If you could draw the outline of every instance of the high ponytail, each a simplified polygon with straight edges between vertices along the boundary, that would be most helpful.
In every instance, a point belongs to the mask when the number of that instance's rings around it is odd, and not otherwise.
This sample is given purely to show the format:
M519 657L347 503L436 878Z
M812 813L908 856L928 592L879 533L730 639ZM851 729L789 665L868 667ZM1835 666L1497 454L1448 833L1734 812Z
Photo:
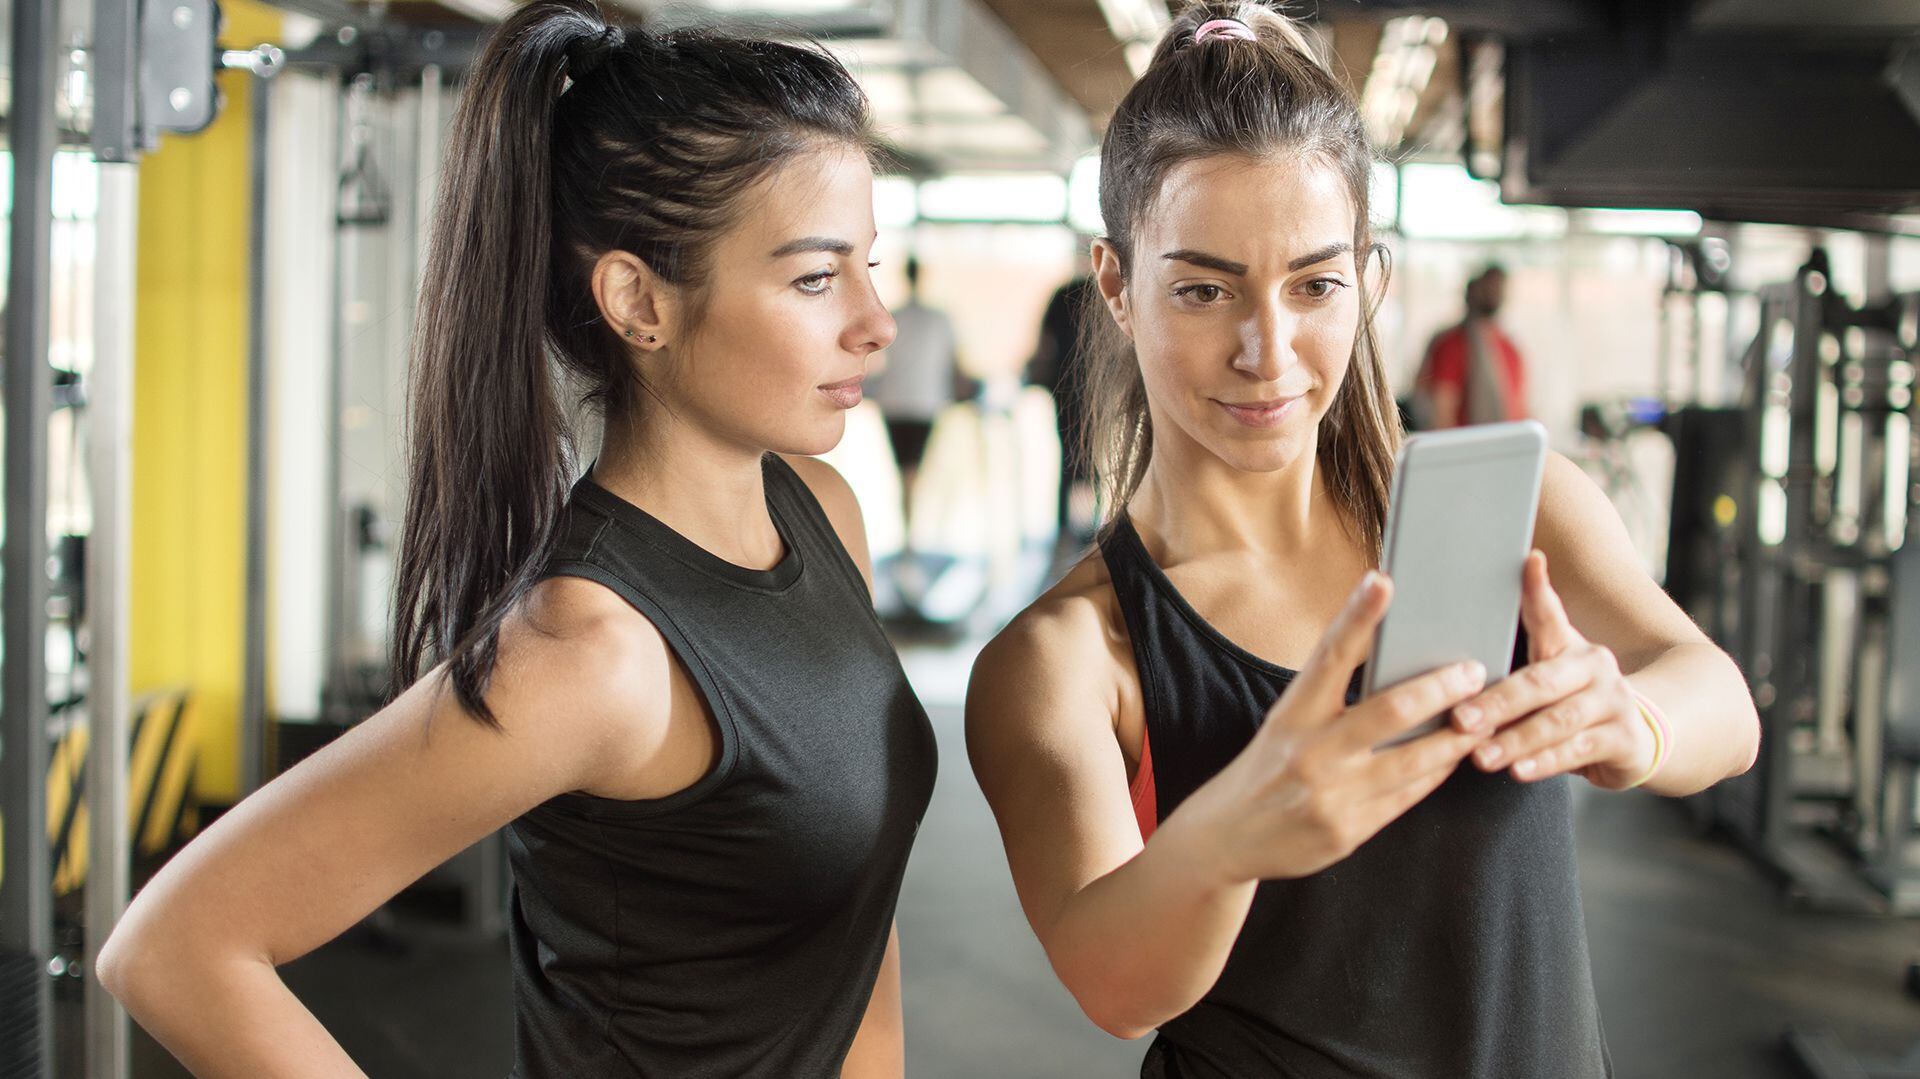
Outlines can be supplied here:
M395 693L442 660L461 704L483 724L499 725L484 699L494 665L500 627L538 580L557 538L574 465L553 357L587 388L586 397L613 415L630 408L645 389L634 356L601 318L590 287L594 263L613 247L632 252L666 281L697 295L712 242L740 215L742 192L792 156L830 142L874 151L862 94L846 71L820 49L696 32L657 36L610 26L592 0L536 0L516 10L489 39L472 67L451 127L422 282L410 378L409 493L397 567L391 685Z
M1403 434L1372 326L1379 297L1369 297L1365 272L1367 259L1381 259L1380 288L1387 277L1387 251L1370 235L1368 191L1374 157L1358 108L1296 22L1256 0L1207 1L1182 10L1158 45L1149 67L1119 105L1103 136L1099 198L1108 236L1125 278L1133 267L1135 232L1151 213L1167 177L1183 163L1220 154L1260 159L1278 154L1298 155L1326 165L1341 178L1355 209L1353 244L1360 273L1361 320L1348 373L1322 425L1318 456L1330 492L1349 526L1377 558L1384 527L1393 461ZM1082 451L1091 464L1111 522L1137 491L1153 452L1153 432L1137 357L1095 291L1083 325L1083 354L1089 357L1087 405ZM1214 20L1230 20L1246 27L1246 34L1195 33Z

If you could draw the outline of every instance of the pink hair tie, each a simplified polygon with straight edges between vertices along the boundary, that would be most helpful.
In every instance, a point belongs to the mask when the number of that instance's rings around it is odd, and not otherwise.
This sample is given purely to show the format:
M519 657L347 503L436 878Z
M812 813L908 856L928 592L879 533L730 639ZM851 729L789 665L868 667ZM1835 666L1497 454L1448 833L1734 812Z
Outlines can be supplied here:
M1210 38L1256 40L1256 36L1250 27L1238 19L1220 18L1205 22L1196 29L1193 36L1193 43L1198 44Z

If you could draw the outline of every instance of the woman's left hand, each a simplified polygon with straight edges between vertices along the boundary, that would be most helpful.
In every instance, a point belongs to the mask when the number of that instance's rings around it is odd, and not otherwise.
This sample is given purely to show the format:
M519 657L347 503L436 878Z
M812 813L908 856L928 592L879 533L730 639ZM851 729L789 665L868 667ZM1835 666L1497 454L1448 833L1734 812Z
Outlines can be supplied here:
M1528 633L1530 664L1453 710L1453 726L1464 731L1497 729L1501 732L1473 754L1475 762L1484 772L1506 768L1519 781L1532 782L1572 771L1602 788L1620 790L1640 780L1652 765L1657 746L1613 651L1588 641L1571 625L1561 601L1549 582L1544 554L1536 550L1529 555L1523 571L1522 622Z

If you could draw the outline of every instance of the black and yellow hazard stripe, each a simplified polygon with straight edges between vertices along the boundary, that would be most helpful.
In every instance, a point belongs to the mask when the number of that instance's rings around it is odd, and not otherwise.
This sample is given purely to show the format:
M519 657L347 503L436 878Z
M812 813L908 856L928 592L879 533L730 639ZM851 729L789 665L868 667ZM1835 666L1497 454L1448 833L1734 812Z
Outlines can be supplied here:
M197 761L194 699L189 692L178 690L145 697L137 704L129 739L128 810L133 850L140 855L155 855L197 831L198 809L191 794ZM88 851L88 810L85 799L86 761L90 743L90 726L83 720L76 722L57 740L50 758L47 788L47 818L55 895L65 895L80 888L86 880Z

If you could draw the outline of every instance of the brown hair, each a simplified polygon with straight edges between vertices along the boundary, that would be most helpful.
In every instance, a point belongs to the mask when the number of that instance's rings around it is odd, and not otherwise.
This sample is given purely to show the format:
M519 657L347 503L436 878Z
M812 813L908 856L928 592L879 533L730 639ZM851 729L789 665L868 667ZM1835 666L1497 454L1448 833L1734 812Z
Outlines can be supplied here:
M875 153L864 97L851 76L822 49L697 31L656 34L610 26L593 0L536 0L516 10L489 39L472 68L452 125L422 285L411 375L409 489L397 570L391 688L397 693L433 659L444 659L460 702L483 724L498 725L484 701L503 620L533 587L555 541L573 470L564 414L556 401L556 360L610 416L624 415L648 389L620 335L601 318L591 287L592 268L608 249L630 251L665 281L688 289L696 309L712 243L737 220L755 183L798 155L823 145L850 145Z
M1353 241L1360 273L1361 318L1347 375L1321 425L1317 457L1329 492L1349 525L1377 559L1383 533L1393 464L1403 432L1372 328L1378 298L1369 300L1364 272L1368 258L1381 259L1383 289L1389 269L1387 249L1373 241L1369 223L1368 188L1374 156L1352 96L1315 56L1303 33L1285 16L1254 1L1234 3L1205 2L1188 7L1174 20L1146 71L1117 108L1101 144L1100 202L1110 242L1118 256L1124 281L1132 266L1135 230L1153 210L1166 177L1180 164L1218 154L1262 158L1288 154L1316 159L1335 169L1346 184L1356 210ZM1095 307L1083 320L1088 368L1087 421L1080 450L1091 465L1111 523L1136 493L1152 454L1153 434L1144 383L1132 345L1114 323L1097 289L1088 292ZM1203 22L1234 18L1251 28L1255 40L1211 36L1196 44L1193 33Z

